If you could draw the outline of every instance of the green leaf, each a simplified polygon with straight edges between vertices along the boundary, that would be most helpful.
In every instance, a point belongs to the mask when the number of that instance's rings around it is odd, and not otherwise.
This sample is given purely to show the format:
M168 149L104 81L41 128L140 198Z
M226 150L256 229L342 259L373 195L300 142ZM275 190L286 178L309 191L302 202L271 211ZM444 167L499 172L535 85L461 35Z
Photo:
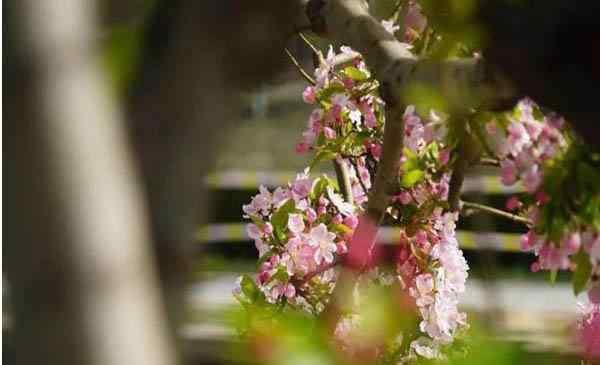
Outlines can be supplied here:
M318 199L326 190L328 183L327 179L322 178L318 178L315 184L313 189L310 194L311 199Z
M551 270L550 273L550 278L549 276L550 283L554 284L556 282L557 274L557 270Z
M362 71L353 66L349 66L344 69L344 73L348 76L354 80L359 81L363 81L369 78L368 77L363 71Z
M310 168L311 170L317 165L322 162L332 160L336 158L338 154L329 150L323 149L318 152L310 164Z
M258 261L256 266L260 268L261 265L268 260L274 255L274 251L270 250L262 255Z
M274 280L278 280L279 282L284 283L288 281L289 280L289 276L287 272L284 268L280 268L269 280L268 282L270 282Z
M592 271L592 267L589 256L583 249L579 249L581 250L574 256L574 260L576 264L576 269L572 277L572 282L574 294L577 295L583 291L591 275Z
M319 100L326 101L329 103L329 100L332 95L336 93L342 93L346 90L344 86L339 83L330 83L328 87L321 91L318 95Z
M330 228L332 231L345 234L353 232L352 231L352 229L344 224L332 224Z
M293 199L289 199L272 215L271 222L275 231L282 233L285 229L287 225L288 219L289 214L295 211L295 202Z
M254 215L250 215L250 218L255 225L262 229L265 225L264 221L259 217L258 216L253 214Z
M251 303L255 302L258 299L260 292L253 279L247 275L243 275L241 280L240 285L241 290L244 295L249 301Z
M407 172L402 175L401 181L402 187L406 188L410 188L422 180L424 176L424 172L421 170L416 169Z

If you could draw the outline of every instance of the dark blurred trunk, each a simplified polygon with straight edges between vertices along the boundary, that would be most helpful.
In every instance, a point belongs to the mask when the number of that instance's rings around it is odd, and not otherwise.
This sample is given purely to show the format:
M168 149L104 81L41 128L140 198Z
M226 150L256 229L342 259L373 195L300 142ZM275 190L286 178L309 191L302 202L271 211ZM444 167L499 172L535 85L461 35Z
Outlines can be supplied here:
M51 1L21 0L10 8L13 21L11 71L8 87L6 135L8 204L11 220L5 242L5 261L14 318L13 337L18 362L25 364L100 364L105 365L146 364L165 365L175 363L174 351L166 330L167 325L151 255L145 207L139 187L139 177L128 147L124 126L106 87L106 78L101 69L95 44L94 1L58 0Z

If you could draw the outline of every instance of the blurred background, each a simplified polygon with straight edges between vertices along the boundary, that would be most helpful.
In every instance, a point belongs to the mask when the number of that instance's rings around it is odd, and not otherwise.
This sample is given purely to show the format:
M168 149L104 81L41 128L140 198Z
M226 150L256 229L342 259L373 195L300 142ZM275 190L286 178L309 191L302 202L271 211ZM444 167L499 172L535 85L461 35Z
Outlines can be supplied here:
M240 350L236 329L239 306L231 294L237 276L256 271L257 250L247 237L241 211L262 184L271 188L285 184L307 165L307 157L293 152L311 111L300 99L305 83L283 50L286 46L306 70L313 71L312 53L295 33L306 24L301 2L261 1L109 0L3 1L5 147L5 227L3 255L3 360L8 364L26 363L163 364L215 364L252 362L252 354ZM459 237L471 270L462 304L485 345L477 348L472 363L501 364L571 364L579 362L571 337L577 304L566 275L550 285L546 274L528 271L534 257L519 252L519 236L524 227L479 213L460 220ZM577 11L553 17L564 9L554 3L511 9L502 1L481 7L479 25L491 35L500 34L490 53L528 55L518 64L499 56L499 68L510 67L516 87L559 111L568 98L568 112L580 117L577 127L589 141L597 134L596 111L588 102L597 88L598 32L588 15L595 5L579 4ZM520 189L501 186L496 168L474 169L464 184L465 199L502 208L509 195ZM570 28L570 39L590 40L570 44L571 68L563 76L560 57L553 59L553 67L538 68L561 44L565 24L580 24ZM380 243L392 247L399 233L386 227L379 236ZM298 354L291 354L300 363L324 363ZM519 29L528 19L534 25L526 35ZM312 38L323 49L329 42ZM507 27L506 11L515 13ZM531 70L538 72L532 82Z

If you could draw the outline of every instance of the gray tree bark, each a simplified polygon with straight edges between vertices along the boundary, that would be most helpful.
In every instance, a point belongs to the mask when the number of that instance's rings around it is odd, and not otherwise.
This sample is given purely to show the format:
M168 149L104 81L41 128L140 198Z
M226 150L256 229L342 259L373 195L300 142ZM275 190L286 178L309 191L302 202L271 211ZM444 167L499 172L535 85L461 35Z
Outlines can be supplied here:
M15 6L19 48L17 58L20 69L18 92L9 102L7 129L8 135L9 184L15 193L10 206L15 208L5 248L7 273L15 318L14 336L18 362L25 364L144 364L161 365L174 364L175 356L167 327L151 252L146 209L140 190L139 177L129 149L124 127L117 107L110 98L98 60L97 49L91 40L95 38L95 2L83 0L57 0L51 1L21 0Z

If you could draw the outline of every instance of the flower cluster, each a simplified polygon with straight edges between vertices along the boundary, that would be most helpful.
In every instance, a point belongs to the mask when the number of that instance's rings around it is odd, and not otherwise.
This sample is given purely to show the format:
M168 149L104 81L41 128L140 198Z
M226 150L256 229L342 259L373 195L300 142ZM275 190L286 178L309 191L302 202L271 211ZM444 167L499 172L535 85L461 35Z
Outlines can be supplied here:
M507 202L507 209L527 214L533 226L521 239L521 248L526 251L533 251L538 259L532 264L531 271L548 270L555 272L559 270L575 270L573 284L576 293L600 285L591 281L600 274L600 264L599 206L600 199L597 184L598 171L594 169L594 161L586 161L587 151L583 151L574 138L570 137L563 119L554 115L545 116L531 100L525 99L518 103L513 113L506 115L506 120L494 120L485 126L491 137L489 143L500 161L502 184L512 185L520 181L527 192L520 199L513 195Z
M564 121L560 118L554 117L537 120L534 115L534 103L526 98L517 104L514 115L508 115L508 122L504 129L500 122L495 120L488 123L485 127L491 137L491 143L497 155L501 160L501 169L502 183L510 186L520 180L530 194L534 194L538 191L543 181L543 168L545 163L554 158L566 148L566 140L561 131ZM539 198L543 200L544 196Z
M269 303L287 302L315 313L321 310L335 282L336 275L334 265L340 256L347 252L347 242L357 224L356 207L346 201L338 194L336 185L325 175L316 179L311 179L306 170L286 187L280 187L272 192L261 186L260 193L253 198L250 204L243 206L244 215L254 222L247 225L248 236L254 240L259 253L260 267L256 284Z
M451 344L458 331L466 327L466 314L458 311L458 295L465 290L468 266L458 245L455 233L455 223L457 219L457 213L442 213L440 208L436 208L426 223L411 237L404 234L401 241L401 249L398 261L398 272L404 286L408 288L409 294L414 298L421 317L420 330L424 335L411 343L411 348L416 354L429 358L439 357L441 346Z
M451 148L446 141L447 133L446 116L432 110L427 118L420 117L413 106L408 106L403 116L405 127L404 149L399 174L399 193L393 198L392 205L388 211L396 224L407 232L418 232L402 241L398 264L398 273L405 288L417 301L418 313L422 318L420 331L424 334L412 343L412 352L429 358L442 356L441 346L451 343L458 331L466 326L466 315L457 310L457 295L463 291L468 267L456 240L454 229L457 214L442 213L448 197ZM371 186L371 175L381 155L381 142L385 120L381 109L385 104L374 92L366 95L362 92L369 83L369 73L359 55L348 48L342 46L342 55L353 54L354 66L335 73L335 61L337 56L331 49L325 61L315 73L318 81L316 87L309 86L303 94L305 102L318 105L311 114L308 130L303 133L304 139L299 146L298 151L315 150L315 160L321 161L325 157L341 159L350 163L355 203L361 204L367 200L366 192ZM346 326L343 318L339 328L340 334ZM347 338L340 343L349 342Z
M488 123L487 130L491 138L490 144L500 161L502 184L511 185L520 180L527 192L520 199L513 195L507 202L507 209L527 214L532 224L529 231L521 238L521 249L535 253L537 260L531 266L531 271L548 270L555 273L559 270L573 270L573 287L576 294L587 289L589 303L582 305L581 316L577 325L577 338L587 356L594 358L600 357L600 283L597 279L600 275L600 235L598 231L600 211L600 193L597 182L600 177L597 171L598 163L589 157L591 153L577 143L576 137L570 136L563 119L554 115L545 116L531 100L522 100L503 124L496 121Z
M597 294L598 297L596 301L579 305L579 316L576 329L577 333L576 338L586 356L591 359L596 360L600 360L600 287Z
M316 152L315 160L333 159L338 155L361 156L368 151L377 160L381 153L381 146L384 102L373 93L378 84L373 80L360 55L349 47L342 46L340 54L336 55L331 46L326 57L321 57L321 64L315 71L316 85L306 87L303 93L303 100L309 104L314 104L315 108L310 115L307 128L302 134L302 140L296 147L296 152L303 153L312 150ZM340 70L336 68L341 61L351 64Z

